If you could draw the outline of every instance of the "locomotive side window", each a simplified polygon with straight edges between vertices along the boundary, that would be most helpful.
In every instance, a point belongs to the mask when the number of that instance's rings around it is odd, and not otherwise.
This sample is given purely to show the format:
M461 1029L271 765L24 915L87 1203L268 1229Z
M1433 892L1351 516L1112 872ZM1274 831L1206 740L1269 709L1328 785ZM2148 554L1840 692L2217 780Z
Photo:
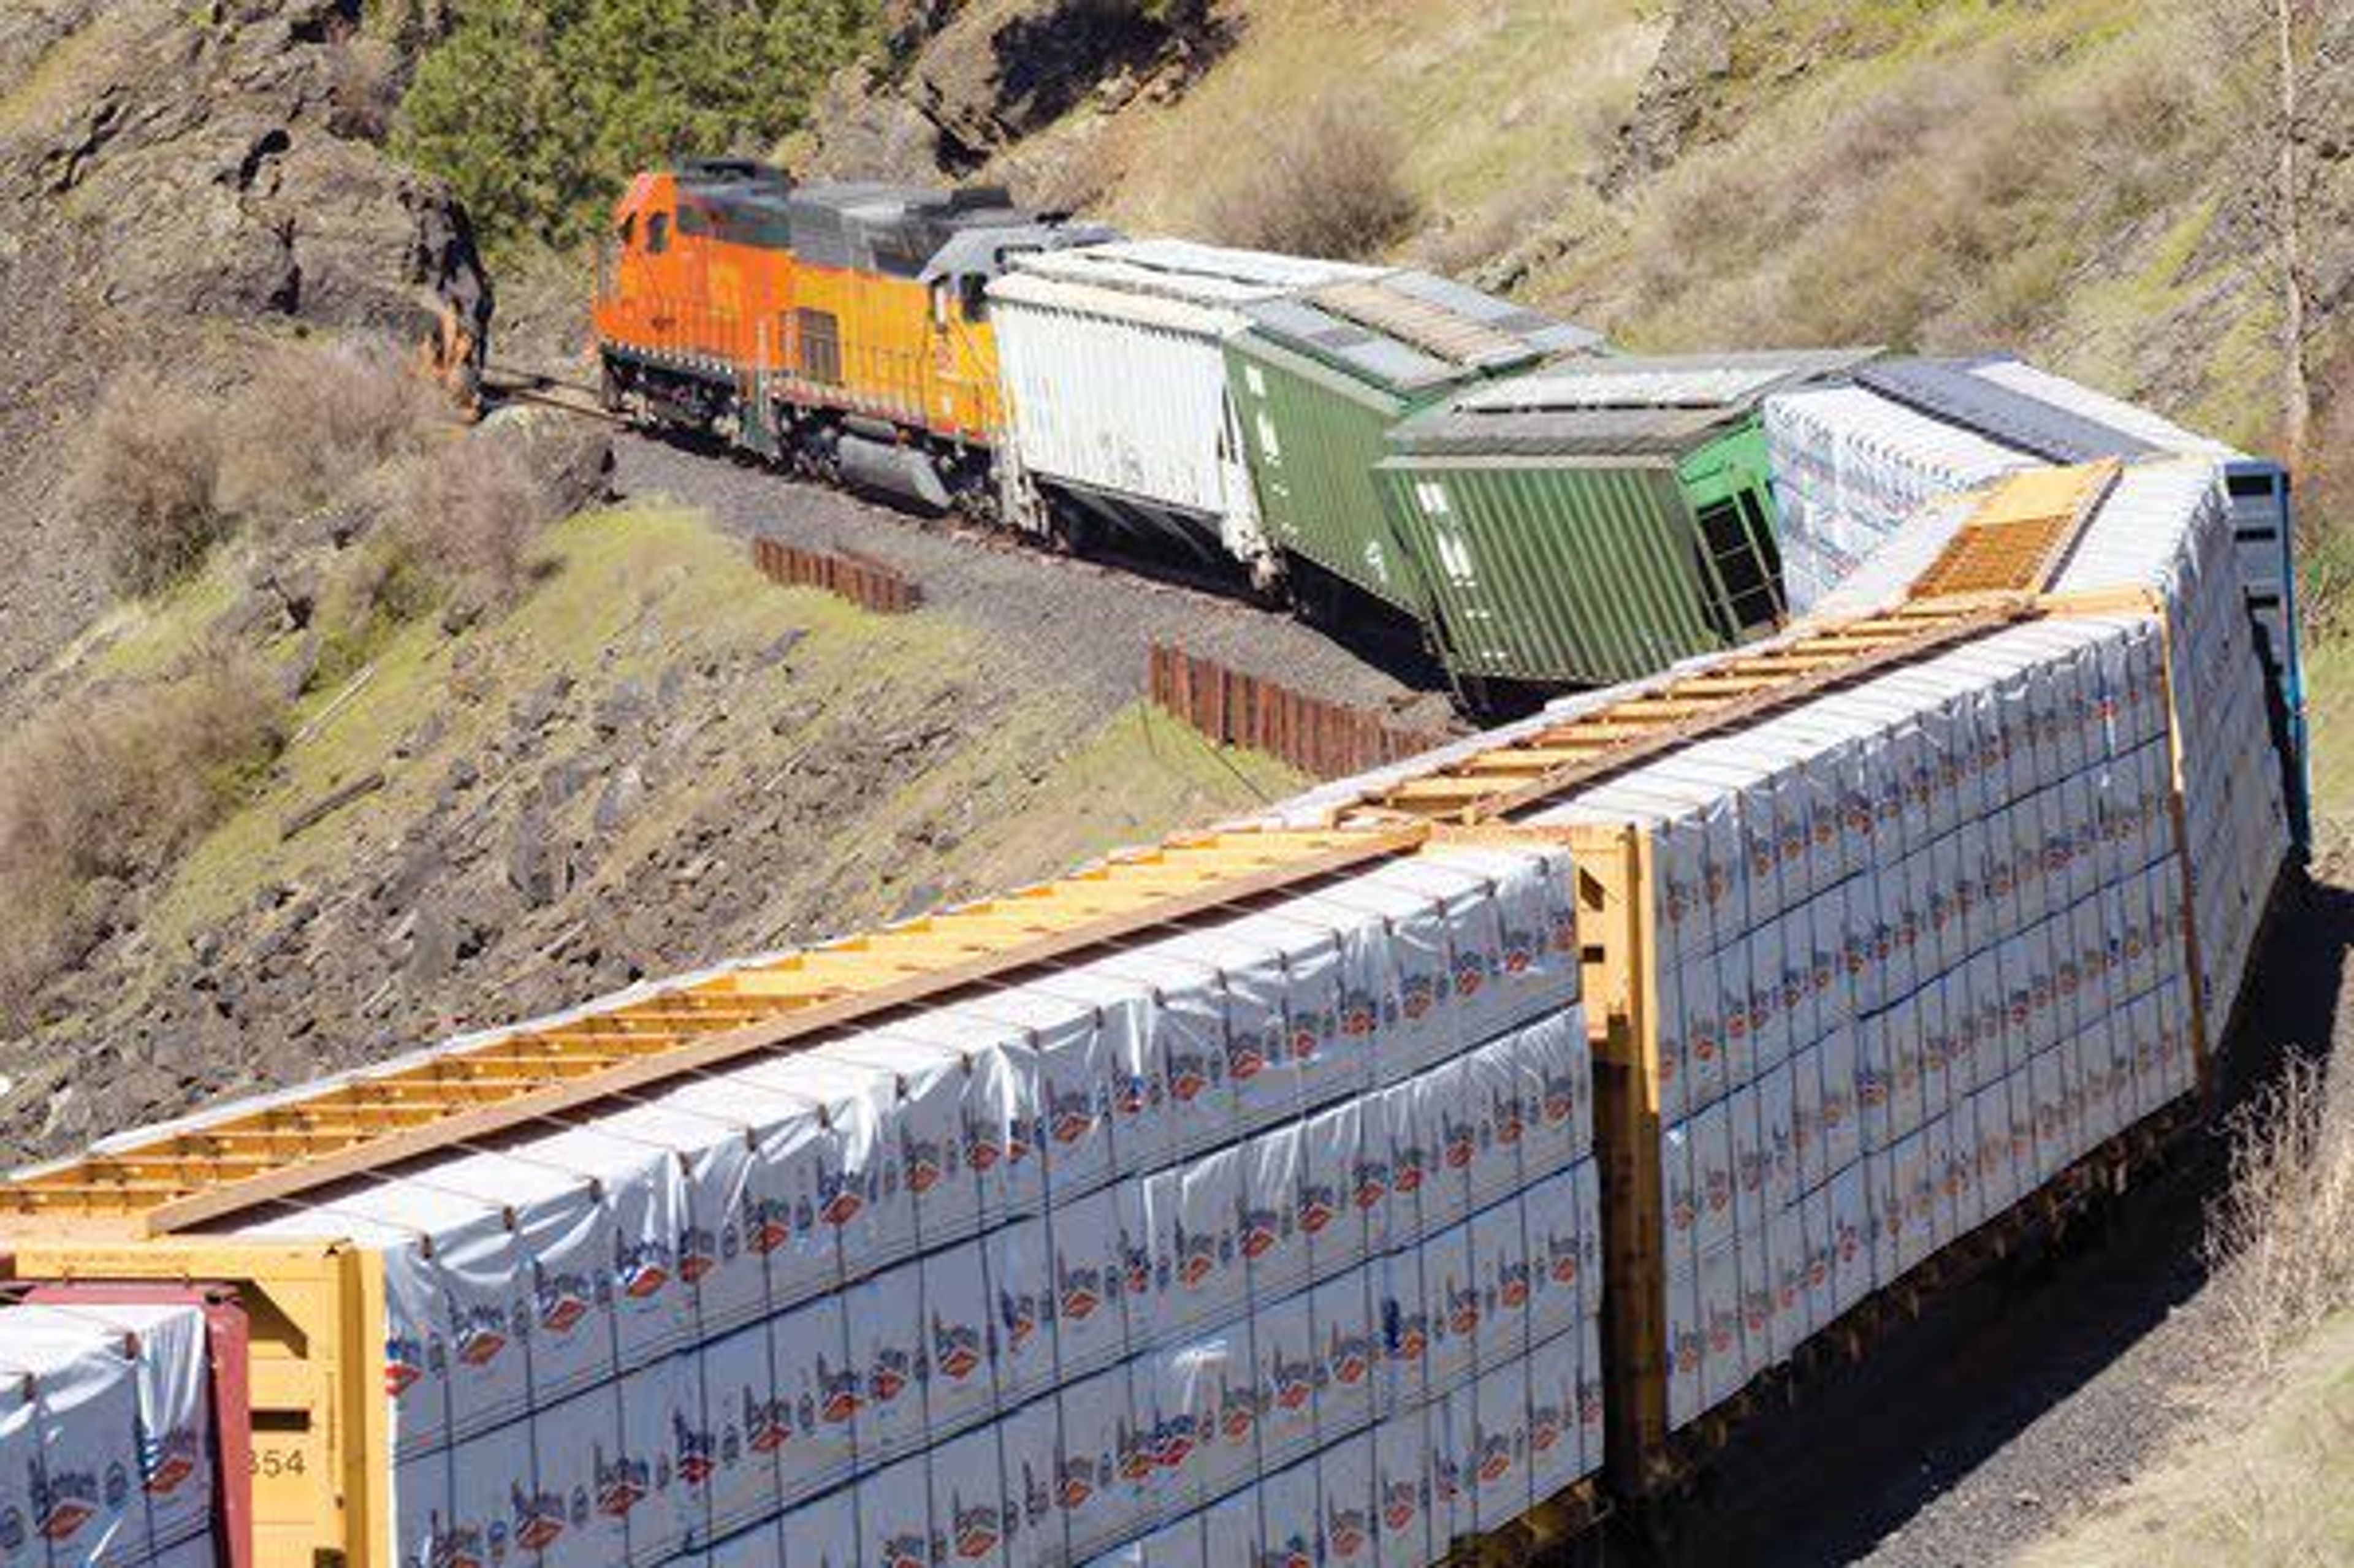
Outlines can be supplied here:
M670 221L667 214L658 213L651 216L647 229L647 249L651 254L659 255L665 253L668 248Z
M988 318L987 278L980 274L966 274L960 281L962 311L966 320L974 323L985 322Z
M620 246L623 249L631 249L636 243L637 216L633 213L623 218L619 230L619 238Z

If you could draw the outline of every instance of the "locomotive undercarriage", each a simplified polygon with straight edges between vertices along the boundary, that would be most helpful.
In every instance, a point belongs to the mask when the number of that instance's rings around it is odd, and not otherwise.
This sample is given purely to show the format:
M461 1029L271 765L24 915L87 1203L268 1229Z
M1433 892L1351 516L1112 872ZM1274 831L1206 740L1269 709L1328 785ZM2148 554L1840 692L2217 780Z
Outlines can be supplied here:
M978 525L1004 527L988 449L900 427L885 418L841 408L795 403L782 397L748 392L734 371L608 351L601 355L600 397L607 410L650 428L714 439L803 478L887 499L921 513L958 515Z

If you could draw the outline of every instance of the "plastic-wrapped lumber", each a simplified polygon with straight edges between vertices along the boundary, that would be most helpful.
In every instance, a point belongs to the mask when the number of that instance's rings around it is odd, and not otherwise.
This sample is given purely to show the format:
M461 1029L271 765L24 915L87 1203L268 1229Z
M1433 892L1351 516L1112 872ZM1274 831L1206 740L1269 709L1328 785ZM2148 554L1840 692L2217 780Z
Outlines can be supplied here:
M1650 1446L1723 1403L1859 1303L2195 1085L2182 878L2173 826L2162 642L2152 620L2130 616L2038 622L1998 633L1637 767L1534 813L1532 824L1606 835L1632 829L1648 871L1634 881L1655 962L1638 983L1649 1042L1633 1095L1608 1095L1602 1136L1612 1161L1656 1165L1658 1206L1639 1266L1613 1282L1624 1333L1649 1313L1657 1343L1618 1352L1655 1381L1622 1389L1641 1405L1628 1428Z
M13 1562L132 1568L151 1563L193 1568L214 1562L214 1490L206 1328L201 1312L187 1307L0 1307L0 1549Z
M525 1542L546 1562L646 1563L758 1552L762 1531L782 1531L789 1562L845 1538L868 1558L896 1541L960 1541L983 1561L1067 1564L1151 1539L1200 1541L1250 1498L1266 1530L1299 1531L1344 1559L1376 1549L1375 1463L1385 1424L1444 1432L1413 1484L1446 1518L1397 1523L1436 1559L1456 1534L1524 1512L1599 1467L1599 1187L1569 856L1552 846L1446 844L1302 885L1238 915L1196 917L576 1113L305 1196L216 1232L261 1242L349 1240L381 1271L394 1558L432 1562ZM745 968L701 982L716 992L758 980Z
M1968 430L1928 417L1862 387L1850 385L1778 395L1766 399L1763 418L1779 514L1787 599L1794 613L1806 613L1873 552L1897 535L1920 507L1942 495L1981 487L2039 461Z
M2264 670L2244 610L2232 509L2216 468L2204 461L2132 465L2084 533L2052 586L2061 594L2138 587L2156 593L2166 611L2182 774L2182 798L2208 1037L2221 1040L2242 982L2257 929L2290 847L2291 829L2267 714Z

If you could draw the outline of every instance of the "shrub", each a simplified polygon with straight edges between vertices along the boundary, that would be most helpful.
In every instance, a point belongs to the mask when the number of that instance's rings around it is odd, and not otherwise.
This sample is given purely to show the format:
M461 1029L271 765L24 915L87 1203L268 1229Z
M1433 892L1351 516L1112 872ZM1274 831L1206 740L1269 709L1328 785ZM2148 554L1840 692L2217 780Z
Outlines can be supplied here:
M262 516L292 514L337 495L357 476L426 446L435 433L452 425L455 412L439 387L419 372L412 359L388 342L361 340L282 345L263 357L249 383L235 396L223 420L226 440L220 488L224 504L232 513Z
M70 513L120 587L135 594L154 591L193 568L226 531L228 522L217 498L224 438L217 408L198 394L134 367L114 376L82 433L69 477L67 493Z
M474 0L456 12L456 24L422 56L396 120L393 144L402 158L450 181L489 245L502 251L526 241L567 245L599 231L607 206L638 168L680 155L768 149L806 126L810 111L833 73L880 42L878 0L755 0L718 7L684 0Z
M233 653L217 650L165 680L81 696L35 717L0 747L0 885L10 889L10 918L0 926L0 1019L19 1022L34 994L96 936L104 913L91 903L101 879L134 885L163 873L196 835L246 798L258 774L283 742L283 704L267 673Z
M2258 1370L2269 1370L2309 1329L2354 1304L2354 1098L2333 1094L2324 1063L2299 1057L2291 1061L2280 1077L2232 1117L2230 1185L2211 1213L2208 1243L2231 1347Z
M525 580L529 545L556 516L557 504L518 446L479 433L446 441L408 461L396 490L392 524L398 539L414 559L464 598L477 602L511 599Z
M1235 171L1206 197L1201 217L1205 231L1223 243L1310 256L1355 260L1373 257L1406 234L1419 217L1419 206L1402 180L1402 152L1395 137L1363 108L1328 97L1290 116L1269 122L1251 142Z
M335 134L379 143L390 133L401 95L398 52L391 42L379 37L352 37L337 40L329 46L330 93L329 127Z

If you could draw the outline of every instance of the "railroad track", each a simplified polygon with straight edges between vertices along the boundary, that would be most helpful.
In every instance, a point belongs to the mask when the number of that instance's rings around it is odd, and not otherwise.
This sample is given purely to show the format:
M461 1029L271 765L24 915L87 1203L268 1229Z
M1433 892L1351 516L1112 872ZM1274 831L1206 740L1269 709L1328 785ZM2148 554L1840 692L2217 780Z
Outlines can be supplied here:
M1436 671L1425 668L1423 650L1348 635L1313 616L1302 616L1252 591L1239 577L1172 559L1098 545L1081 554L1054 548L1010 528L950 513L946 521L954 536L976 547L1055 565L1059 569L1139 582L1157 588L1199 594L1307 626L1417 691L1438 691L1444 683ZM603 408L594 385L493 362L486 369L482 385L486 401L550 408L619 428L681 452L736 465L748 463L787 482L816 484L869 503L896 522L934 520L892 503L890 499L783 466L760 463L694 432L639 421Z
M493 363L486 367L482 383L486 400L492 403L519 402L546 407L628 429L631 421L601 406L596 387Z

